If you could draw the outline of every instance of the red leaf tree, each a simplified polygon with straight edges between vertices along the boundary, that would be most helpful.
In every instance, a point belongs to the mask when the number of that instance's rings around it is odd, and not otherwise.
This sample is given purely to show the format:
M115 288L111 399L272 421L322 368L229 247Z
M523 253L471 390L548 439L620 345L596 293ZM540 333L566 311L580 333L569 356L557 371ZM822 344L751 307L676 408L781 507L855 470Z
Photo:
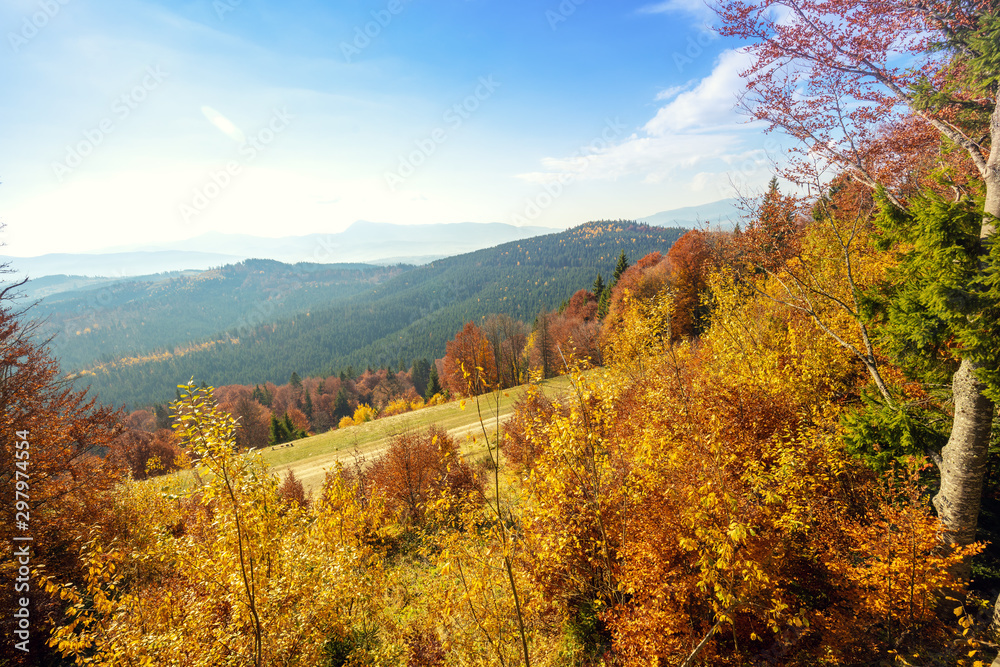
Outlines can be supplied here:
M492 346L479 327L472 322L468 322L452 341L447 342L445 356L443 362L443 372L442 381L445 387L454 393L469 396L482 394L497 386L497 373Z

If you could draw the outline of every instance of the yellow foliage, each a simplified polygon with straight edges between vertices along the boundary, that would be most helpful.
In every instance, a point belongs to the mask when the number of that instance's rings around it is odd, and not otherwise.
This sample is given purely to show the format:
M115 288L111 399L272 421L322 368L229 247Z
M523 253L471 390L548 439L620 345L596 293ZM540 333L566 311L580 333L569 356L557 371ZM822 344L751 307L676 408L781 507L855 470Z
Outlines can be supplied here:
M383 567L354 527L370 521L373 514L343 483L328 490L314 519L278 500L277 478L267 472L258 454L236 454L232 437L235 422L211 402L211 389L200 390L191 385L178 408L180 428L189 447L201 458L196 471L202 483L184 497L164 497L148 484L130 483L122 487L118 510L133 528L126 543L103 544L98 535L85 546L86 585L83 590L49 581L47 586L70 604L72 619L56 629L49 642L59 653L81 665L176 664L210 667L221 665L319 664L326 641L351 635L352 629L379 616L378 599L385 585ZM398 664L401 647L389 641L377 651L364 653L369 664Z
M850 376L854 360L844 348L818 330L809 318L739 284L732 275L714 274L710 280L715 309L709 330L703 338L703 343L712 347L711 373L716 381L764 390L770 395L790 398L799 406L822 400L843 388L840 384Z
M656 368L669 349L670 331L670 319L672 304L668 293L662 291L649 299L637 299L626 290L622 300L621 322L607 331L603 347L606 360L615 368L634 378L642 377L650 368Z
M411 411L411 404L405 399L397 399L389 403L383 408L379 414L383 417L391 416L405 413Z
M855 391L858 375L852 354L816 328L814 321L723 275L712 280L716 309L711 328L698 347L669 347L663 339L663 318L655 300L626 304L625 315L609 345L616 378L595 387L576 377L574 394L545 421L521 419L531 449L540 452L525 487L531 500L524 517L527 566L541 595L571 619L586 608L595 611L611 631L613 646L625 665L680 664L697 644L708 664L727 664L732 641L752 653L769 649L787 636L801 638L801 646L821 646L824 661L855 663L892 648L883 637L935 627L934 592L956 584L948 570L972 551L938 551L940 527L911 479L889 479L884 483L911 490L909 500L886 496L870 471L844 452L838 429L840 408L836 397ZM858 634L857 627L880 629Z
M376 410L367 404L359 404L353 415L353 423L359 425L367 422L372 421L376 418L377 414Z

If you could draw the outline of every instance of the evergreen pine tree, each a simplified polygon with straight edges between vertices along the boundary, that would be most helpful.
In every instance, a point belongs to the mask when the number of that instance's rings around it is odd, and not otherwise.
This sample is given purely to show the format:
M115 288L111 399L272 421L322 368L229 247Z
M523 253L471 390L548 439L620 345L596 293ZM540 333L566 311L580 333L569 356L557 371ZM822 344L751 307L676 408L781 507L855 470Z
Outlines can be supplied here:
M272 446L286 442L290 439L288 431L286 428L284 423L272 415L269 430L269 438L268 443Z
M154 411L156 423L156 429L170 429L171 423L169 412L167 408L161 404L156 404L154 407Z
M606 317L609 307L611 289L606 287L603 291L601 296L598 301L598 309L597 314L598 318L603 320Z
M595 297L599 302L605 289L603 278L599 272L593 284L592 290Z
M430 362L425 358L413 361L411 373L411 378L415 391L422 396L426 393L430 377Z
M441 392L441 387L437 371L436 364L431 364L430 367L428 385L425 394L425 398L428 399Z
M303 411L307 418L311 423L313 419L314 408L310 393L307 391L305 395L305 399L304 404Z
M618 282L623 274L630 266L624 250L620 254L613 276L611 285L612 289Z
M620 255L610 284L602 289L602 293L598 299L598 318L603 319L606 317L610 304L611 293L614 288L625 271L629 268L629 264L624 249Z
M346 416L350 416L351 412L346 391L342 387L338 392L334 403L333 414L337 421Z

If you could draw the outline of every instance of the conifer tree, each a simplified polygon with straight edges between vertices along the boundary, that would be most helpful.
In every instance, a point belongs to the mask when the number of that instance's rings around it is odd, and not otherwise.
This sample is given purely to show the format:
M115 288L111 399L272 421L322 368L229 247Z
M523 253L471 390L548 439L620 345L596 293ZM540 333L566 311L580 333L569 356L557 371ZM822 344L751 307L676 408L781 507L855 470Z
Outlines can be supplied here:
M413 361L411 373L411 378L415 391L422 396L426 393L430 377L430 362L425 358Z
M341 387L334 402L333 415L337 421L347 416L350 416L351 412L346 391L343 387Z
M440 383L436 367L436 364L431 364L430 367L428 385L425 394L425 398L429 399L436 394L440 393L442 389Z
M598 273L593 285L592 291L596 299L600 300L603 294L605 287L602 275Z
M276 417L272 415L269 430L269 439L268 444L272 446L286 442L290 439L288 430L283 422Z
M611 284L612 289L616 285L624 273L629 267L629 263L626 255L623 249L620 255L614 272Z
M310 393L308 391L305 393L305 397L303 411L306 416L312 424L313 418L314 408Z

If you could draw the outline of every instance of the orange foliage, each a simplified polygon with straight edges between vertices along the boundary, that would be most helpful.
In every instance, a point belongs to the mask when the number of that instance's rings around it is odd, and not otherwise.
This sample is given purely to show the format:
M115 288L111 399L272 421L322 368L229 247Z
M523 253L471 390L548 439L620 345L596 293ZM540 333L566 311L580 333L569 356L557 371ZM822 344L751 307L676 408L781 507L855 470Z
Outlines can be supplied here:
M737 263L745 263L756 269L767 271L775 271L798 253L805 221L797 213L798 203L795 197L783 195L779 190L776 178L771 180L770 187L752 213L747 229L733 237L731 251Z
M716 344L724 334L710 334L697 349L678 345L657 358L657 366L638 378L621 375L617 386L598 387L577 376L578 398L552 406L530 395L520 405L508 431L510 460L532 463L527 488L531 501L525 517L525 564L541 597L568 619L595 614L598 620L590 640L625 665L681 664L697 645L706 664L736 664L771 659L783 664L866 663L914 637L944 631L934 612L937 590L957 586L948 569L978 548L942 552L937 540L941 529L913 477L878 479L861 462L846 455L836 429L839 408L832 396L857 393L857 376L844 351L827 345L800 353L799 348L817 336L809 320L772 308L757 326L774 329L760 354L784 361L768 365L766 375L746 374L739 355L755 355L751 338L746 349ZM619 327L633 327L630 310ZM823 390L799 391L802 382ZM630 284L642 290L641 273Z
M579 290L570 299L563 312L540 313L528 352L529 366L536 371L548 370L547 376L568 372L567 364L581 363L591 365L599 365L604 362L600 343L601 323L597 318L598 302L594 295L586 290Z
M441 380L444 386L454 393L469 396L485 393L497 385L497 374L492 347L480 329L473 322L468 322L452 341L447 342Z
M423 523L430 502L443 497L462 501L475 491L481 496L483 488L469 464L461 458L456 443L443 429L432 425L425 433L406 433L396 437L385 454L376 461L367 475L372 487L387 499L388 506L400 512L404 520L412 524Z
M0 489L7 500L7 519L0 527L0 537L6 546L0 561L0 578L4 582L0 605L6 611L0 624L11 665L36 665L51 660L44 641L51 623L60 622L62 605L59 600L37 589L37 578L33 572L30 583L31 617L30 638L16 636L15 601L29 592L16 593L14 582L20 566L13 553L27 542L13 542L14 537L30 536L30 565L64 581L81 581L83 572L77 546L96 530L112 536L122 529L118 516L108 510L123 472L121 464L112 458L99 456L121 432L121 413L95 405L83 392L73 391L47 349L38 345L39 333L21 314L10 309L8 286L0 292L0 365L3 369L3 380L0 384L0 425L4 433L0 447ZM29 652L14 651L14 644L27 639Z
M139 480L176 470L181 467L182 451L172 430L168 429L161 429L151 433L144 431L131 429L118 436L112 445L109 455L111 459L128 468L133 478Z
M628 305L625 301L632 300L645 301L662 293L670 281L669 263L657 251L644 257L624 272L611 293L608 312L601 335L602 341L606 341L613 337L617 328L622 326Z
M670 282L672 289L672 307L670 331L672 341L678 341L698 335L705 328L708 308L702 302L707 290L707 279L714 255L714 246L711 233L693 229L676 241L669 251L667 257L670 273Z
M533 437L555 414L557 406L541 392L537 385L531 385L514 405L514 413L504 425L504 433L500 447L507 461L519 469L530 469L539 455L544 444L537 437Z
M580 320L584 322L588 322L596 319L598 307L598 303L595 295L588 291L581 289L576 292L570 299L564 312L566 318L572 320Z
M308 419L302 411L294 407L288 409L287 414L296 430L307 431L310 427L310 423Z

